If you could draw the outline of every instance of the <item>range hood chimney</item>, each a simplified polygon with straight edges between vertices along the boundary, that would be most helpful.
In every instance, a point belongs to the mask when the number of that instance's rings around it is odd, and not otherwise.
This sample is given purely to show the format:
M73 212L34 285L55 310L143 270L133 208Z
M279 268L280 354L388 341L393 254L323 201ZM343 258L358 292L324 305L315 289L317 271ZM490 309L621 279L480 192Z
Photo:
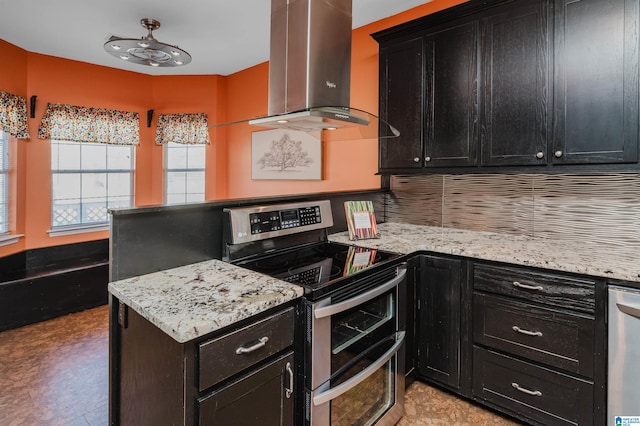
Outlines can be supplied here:
M350 76L352 29L352 0L271 0L271 38L269 68L269 115L282 114L314 107L350 105Z
M271 18L268 115L261 117L218 124L209 127L217 127L245 123L255 126L257 131L269 128L282 128L310 133L324 140L354 140L397 137L400 133L390 124L371 113L350 106L352 15L352 0L271 0Z
M331 131L345 127L369 128L368 132L361 130L363 137L392 137L400 135L397 130L374 115L350 106L351 51L352 27L352 0L271 0L271 20L268 116L251 120L249 124L266 127L281 128L310 132ZM331 134L330 139L342 139L336 135ZM351 137L358 138L351 130Z

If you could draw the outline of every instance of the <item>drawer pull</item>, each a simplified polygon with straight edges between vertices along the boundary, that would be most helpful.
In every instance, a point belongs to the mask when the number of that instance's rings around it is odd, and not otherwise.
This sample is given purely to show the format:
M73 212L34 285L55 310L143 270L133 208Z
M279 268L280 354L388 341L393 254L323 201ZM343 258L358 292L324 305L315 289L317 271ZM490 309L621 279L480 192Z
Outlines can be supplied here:
M518 383L512 382L512 387L519 391L528 395L539 397L540 397L542 396L542 392L535 390L537 391L532 391L528 389L521 387Z
M524 289L529 290L531 290L540 291L544 289L542 286L534 286L523 284L517 281L513 281L513 286Z
M541 332L537 331L535 332L519 328L518 326L513 326L512 329L517 332L523 334L530 336L541 336L544 334Z
M291 363L287 362L286 367L285 367L287 372L289 376L289 387L284 389L286 391L285 395L287 399L291 398L292 393L293 395L294 389L294 373L291 366Z
M257 343L249 347L246 347L242 346L236 349L236 354L240 355L250 353L256 350L265 346L269 339L269 338L265 336L261 338L259 338Z

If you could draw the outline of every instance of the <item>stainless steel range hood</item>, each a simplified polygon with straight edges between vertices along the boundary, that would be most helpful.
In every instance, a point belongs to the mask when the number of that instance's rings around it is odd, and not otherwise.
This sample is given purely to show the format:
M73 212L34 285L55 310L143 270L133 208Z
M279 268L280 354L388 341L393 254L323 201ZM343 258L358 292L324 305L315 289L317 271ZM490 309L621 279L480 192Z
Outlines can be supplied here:
M396 129L375 115L350 106L352 15L352 0L271 0L271 17L268 116L248 120L249 124L265 128L281 128L309 132L321 132L324 138L334 140L394 137L400 135Z

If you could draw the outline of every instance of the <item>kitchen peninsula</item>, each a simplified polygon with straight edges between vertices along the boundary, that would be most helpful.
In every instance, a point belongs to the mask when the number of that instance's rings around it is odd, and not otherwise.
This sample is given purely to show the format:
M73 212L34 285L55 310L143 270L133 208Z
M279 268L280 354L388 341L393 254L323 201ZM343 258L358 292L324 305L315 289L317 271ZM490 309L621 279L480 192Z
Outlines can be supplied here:
M418 361L417 376L487 405L536 424L555 424L546 412L584 424L595 424L604 417L606 388L606 333L604 310L607 281L640 282L637 263L616 253L616 248L593 247L524 236L395 223L380 223L381 238L356 241L357 245L405 254L420 271L432 271L431 259L455 260L462 269L458 283L438 282L439 286L459 285L456 316L449 318L456 332L451 346L441 348L452 350L451 356L461 362L454 381L430 380L428 362ZM208 379L198 367L207 349L222 345L226 336L249 329L255 324L276 325L274 333L290 336L277 339L276 348L268 354L274 362L292 354L295 323L293 308L303 292L299 287L216 260L211 260L116 281L110 284L112 335L128 332L122 324L149 323L139 338L149 338L157 327L157 338L169 347L178 347L176 362L170 365L175 371L155 369L158 377L146 384L151 389L160 384L162 379L181 383L178 404L170 398L139 405L117 395L125 386L146 381L138 375L149 373L141 365L127 372L125 368L134 353L111 343L112 368L111 377L116 394L112 393L111 415L114 422L128 410L149 410L161 408L166 412L176 409L180 420L192 425L198 418L197 407L206 403L205 394L232 375L235 379L251 368L252 363L230 372L222 371L233 366L222 357L210 359L208 364L222 379ZM483 319L480 315L496 299L510 306L512 314L524 318L528 312L544 317L548 314L561 320L555 327L566 333L570 353L545 353L532 347L525 353L511 354L512 346L494 348L478 326ZM498 363L536 375L552 382L560 377L562 383L553 385L571 395L572 401L560 400L561 407L526 408L531 404L504 404L504 398L498 400L486 396L492 385L482 383L496 357L507 357ZM526 286L538 282L555 289L549 294L537 295L529 290L526 297L516 295L504 286L504 280L516 281ZM417 348L428 349L421 337L440 338L427 328L419 311L414 318ZM278 377L275 395L280 399L281 384L289 381L279 370L266 378ZM330 235L330 240L349 243L346 231ZM415 295L426 304L428 298L419 281L414 283L418 290ZM161 347L149 348L148 356L161 352ZM420 272L419 279L432 280ZM423 264L414 260L424 256ZM559 359L570 361L556 365Z

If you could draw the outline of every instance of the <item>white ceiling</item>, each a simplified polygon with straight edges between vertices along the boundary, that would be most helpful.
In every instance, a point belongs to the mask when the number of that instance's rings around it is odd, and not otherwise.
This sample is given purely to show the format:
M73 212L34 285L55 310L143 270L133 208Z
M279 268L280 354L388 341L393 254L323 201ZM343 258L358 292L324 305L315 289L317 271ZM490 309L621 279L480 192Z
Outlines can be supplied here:
M270 0L31 0L0 0L0 38L27 51L154 75L185 74L213 74L228 75L268 60L269 50ZM148 33L140 24L140 18L152 18L161 21L161 27L153 32L154 38L164 43L176 45L190 53L194 59L185 67L157 68L127 63L109 55L102 46L111 35L130 38L140 38ZM353 27L356 28L425 3L431 0L353 0Z

